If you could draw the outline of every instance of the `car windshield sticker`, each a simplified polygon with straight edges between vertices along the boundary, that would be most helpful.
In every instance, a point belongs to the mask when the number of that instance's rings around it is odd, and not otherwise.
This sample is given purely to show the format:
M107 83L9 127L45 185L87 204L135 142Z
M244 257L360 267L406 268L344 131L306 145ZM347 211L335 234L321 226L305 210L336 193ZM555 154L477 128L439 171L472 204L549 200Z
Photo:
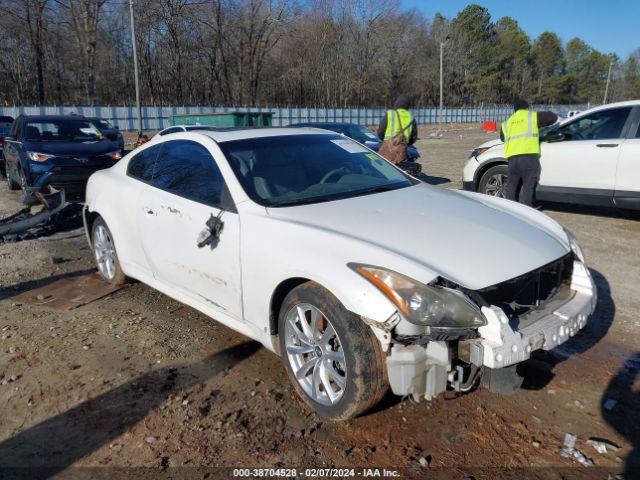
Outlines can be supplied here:
M372 153L367 153L366 155L369 159L374 160L378 160L379 158L376 154Z
M350 153L367 153L369 150L350 140L344 139L336 139L330 141L332 142L346 151Z

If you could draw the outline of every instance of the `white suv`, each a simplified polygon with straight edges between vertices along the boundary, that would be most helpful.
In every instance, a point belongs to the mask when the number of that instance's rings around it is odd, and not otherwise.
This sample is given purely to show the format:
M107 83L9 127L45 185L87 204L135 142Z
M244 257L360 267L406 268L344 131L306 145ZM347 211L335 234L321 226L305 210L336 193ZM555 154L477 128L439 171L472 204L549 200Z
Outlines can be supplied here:
M537 200L593 205L612 206L630 209L640 209L640 104L640 100L600 106L580 113L541 133L541 177L536 193ZM499 140L492 140L481 145L472 151L463 171L463 183L464 189L501 197L506 194L507 162L504 156L504 144Z

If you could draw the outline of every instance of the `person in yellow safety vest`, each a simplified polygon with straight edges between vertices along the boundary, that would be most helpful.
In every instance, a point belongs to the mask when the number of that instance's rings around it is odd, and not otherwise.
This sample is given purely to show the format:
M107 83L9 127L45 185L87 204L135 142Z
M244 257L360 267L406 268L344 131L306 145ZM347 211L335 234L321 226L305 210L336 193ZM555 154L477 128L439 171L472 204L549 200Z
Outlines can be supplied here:
M393 109L387 111L380 121L377 131L377 135L380 140L387 140L399 134L402 129L409 145L413 144L417 139L417 125L415 120L412 115L408 110L410 103L410 97L406 94L400 94L395 102Z
M541 175L539 128L551 125L557 121L557 115L551 112L537 112L529 110L529 104L525 100L517 99L514 103L514 113L507 121L502 123L500 137L505 144L505 157L508 161L506 198L517 201L521 184L522 186L520 200L524 205L533 206L535 191Z

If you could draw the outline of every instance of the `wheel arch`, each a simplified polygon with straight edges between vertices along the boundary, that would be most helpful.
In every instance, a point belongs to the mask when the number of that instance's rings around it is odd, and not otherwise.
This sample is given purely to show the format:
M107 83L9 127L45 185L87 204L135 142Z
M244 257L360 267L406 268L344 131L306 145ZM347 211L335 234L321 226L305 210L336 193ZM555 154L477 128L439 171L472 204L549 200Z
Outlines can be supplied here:
M509 165L506 159L502 157L496 157L491 159L480 165L474 174L474 189L476 192L479 186L479 183L483 175L491 168L495 166L502 165Z
M272 294L269 309L269 331L270 335L278 335L278 320L281 308L285 298L292 290L299 286L313 280L302 277L292 277L294 278L289 278L279 283Z

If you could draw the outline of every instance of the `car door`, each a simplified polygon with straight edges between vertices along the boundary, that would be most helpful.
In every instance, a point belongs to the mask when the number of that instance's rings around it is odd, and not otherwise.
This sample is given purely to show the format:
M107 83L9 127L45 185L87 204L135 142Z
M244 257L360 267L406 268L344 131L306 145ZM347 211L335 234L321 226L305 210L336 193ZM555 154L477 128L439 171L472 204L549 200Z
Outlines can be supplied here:
M622 145L617 168L614 198L616 206L633 209L640 209L640 107L635 107L633 114L633 120L627 136Z
M240 253L240 221L221 174L210 151L201 143L190 140L173 140L162 143L162 148L156 162L151 183L143 192L138 203L140 235L146 257L156 280L189 296L200 303L205 303L238 319L242 319ZM219 219L223 224L219 239L201 247L197 245L210 233L206 222Z
M560 132L565 136L562 141L541 143L541 175L536 198L543 200L562 201L608 205L613 204L617 163L623 140L623 134L632 107L617 107L593 112L579 117L560 128Z

